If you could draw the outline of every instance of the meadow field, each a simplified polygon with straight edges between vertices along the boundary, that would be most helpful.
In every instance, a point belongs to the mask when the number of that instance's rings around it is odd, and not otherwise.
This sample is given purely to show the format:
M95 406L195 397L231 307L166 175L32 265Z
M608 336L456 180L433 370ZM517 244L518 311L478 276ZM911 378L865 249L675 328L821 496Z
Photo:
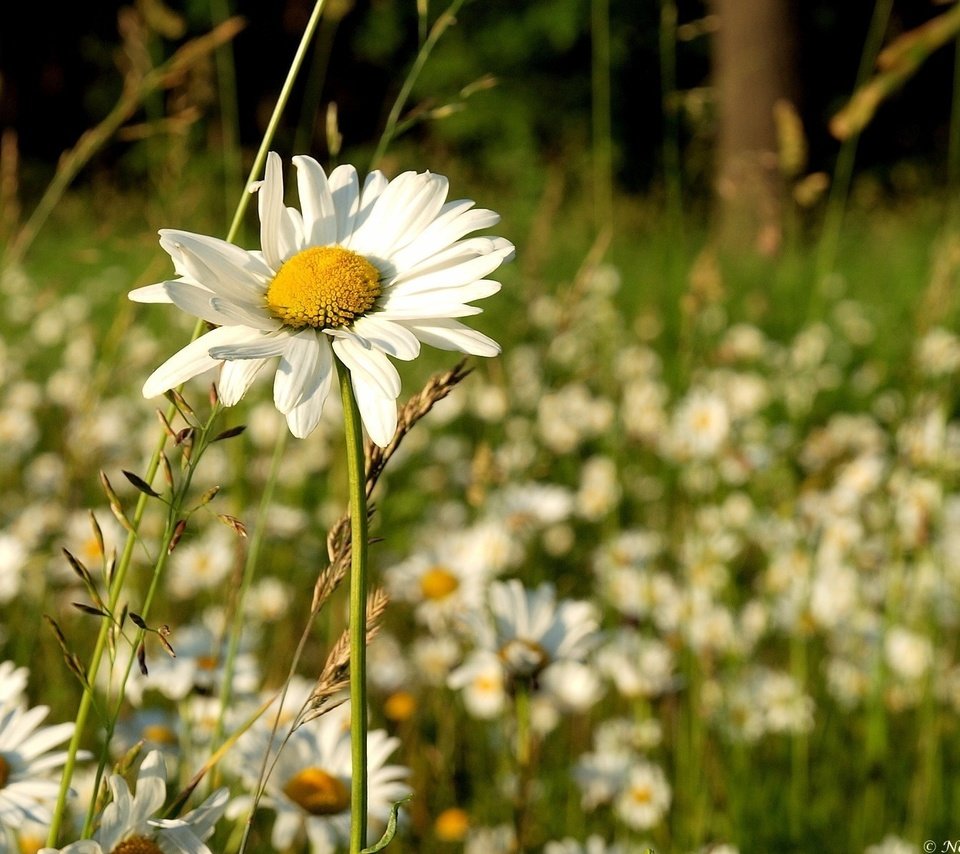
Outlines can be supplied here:
M828 198L791 209L783 249L775 258L732 258L717 250L702 200L614 190L611 209L600 217L586 155L492 174L449 147L400 138L376 162L390 180L410 170L448 176L449 200L470 199L501 217L479 233L510 241L477 243L477 254L501 252L494 277L502 286L467 323L503 348L492 358L430 347L402 362L398 440L367 445L368 546L366 795L371 847L401 805L388 852L591 854L645 852L944 852L960 834L960 490L960 338L956 331L960 236L955 200L922 167L856 177L836 219L826 217ZM347 698L354 548L358 482L348 467L343 408L335 388L307 437L291 436L273 390L274 361L225 406L218 369L201 371L178 391L145 399L140 389L158 366L207 328L176 306L131 301L129 292L160 281L201 279L195 257L157 243L159 228L226 238L244 184L232 184L228 157L189 135L145 140L146 185L91 170L57 198L48 218L0 275L0 852L338 852L351 846L356 717ZM310 220L289 158L302 152L279 147L289 204ZM230 239L248 251L261 249L260 221L250 209ZM11 247L39 194L2 220ZM372 152L356 151L361 180Z

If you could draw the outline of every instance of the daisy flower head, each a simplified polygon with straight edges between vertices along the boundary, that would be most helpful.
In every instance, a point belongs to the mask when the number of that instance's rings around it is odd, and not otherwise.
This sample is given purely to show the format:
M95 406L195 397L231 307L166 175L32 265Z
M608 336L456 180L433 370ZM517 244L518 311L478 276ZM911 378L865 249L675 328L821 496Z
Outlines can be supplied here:
M221 364L219 391L222 402L230 406L241 400L260 368L278 356L273 399L295 437L305 437L317 426L336 371L348 369L364 426L373 442L385 447L396 429L400 377L389 357L410 361L418 356L421 343L474 355L493 356L501 352L498 343L456 320L482 311L469 303L498 292L500 284L484 278L514 254L513 244L500 237L464 237L498 222L498 215L467 200L447 202L448 179L431 173L406 172L391 181L375 170L361 186L355 168L344 164L327 175L315 159L295 156L300 209L285 206L281 158L270 152L263 181L258 183L261 251L247 251L219 239L176 230L161 230L161 246L171 255L178 278L133 290L133 301L170 303L216 326L171 357L147 379L142 393L153 397Z
M279 752L261 803L276 813L271 835L272 850L285 851L305 836L313 854L332 854L343 847L350 839L352 762L348 702L297 729ZM367 733L368 765L368 832L373 835L385 826L395 803L407 797L411 791L406 782L409 772L406 767L387 763L401 742L382 730L373 730ZM241 775L245 783L253 787L264 750L271 740L271 734L263 729L257 737L240 742L243 765ZM250 808L252 798L241 795L230 804L229 815L238 817Z
M108 779L112 800L103 810L99 826L93 838L72 843L59 850L62 854L119 854L123 852L141 852L145 854L212 854L205 841L212 833L227 804L228 794L226 788L216 791L196 809L176 819L157 819L151 818L162 809L166 800L166 773L164 760L160 751L151 751L142 762L133 795L122 775L113 775ZM43 848L39 854L55 854L57 849Z
M39 726L50 710L47 706L39 706L27 709L24 705L12 705L0 708L0 825L5 829L18 829L27 822L50 823L51 809L57 798L59 789L59 771L66 760L66 751L51 752L52 748L68 740L74 732L73 722L43 727Z

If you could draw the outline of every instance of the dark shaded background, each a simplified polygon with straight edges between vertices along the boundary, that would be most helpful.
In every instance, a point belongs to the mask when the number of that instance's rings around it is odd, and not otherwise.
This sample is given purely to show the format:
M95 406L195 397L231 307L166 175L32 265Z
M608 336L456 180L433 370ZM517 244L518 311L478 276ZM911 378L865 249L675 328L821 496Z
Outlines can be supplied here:
M505 171L587 149L590 123L590 5L588 0L544 0L519 4L508 0L466 3L455 26L441 41L414 96L442 99L485 73L496 75L499 86L471 97L467 111L417 129L419 135L480 167ZM119 93L117 11L122 4L106 0L92 3L18 4L17 18L7 17L0 31L0 128L15 128L26 174L24 190L30 194L32 173L39 184L61 153L107 112ZM320 106L336 100L346 147L369 145L376 137L417 46L417 21L414 0L357 0L337 30ZM658 175L663 127L658 48L659 3L648 0L611 0L613 115L618 179L630 191L648 190ZM852 90L873 2L796 2L800 106L811 148L810 168L830 170L838 145L826 132L827 121ZM884 173L906 159L922 163L934 182L943 167L953 78L953 50L941 50L881 111L862 139L857 167ZM233 9L249 22L235 42L242 143L256 146L312 5L304 0L288 0L280 4L240 0ZM710 108L683 123L685 171L693 188L707 190L711 161ZM677 85L681 91L709 85L709 35L677 43ZM937 14L943 8L926 2L899 2L885 40ZM186 18L189 37L209 28L210 11L206 2L178 2L169 6ZM136 165L124 162L125 144L115 141L98 158L99 166L137 171ZM679 2L680 24L700 19L707 11L703 2ZM292 108L278 144L290 146L299 114ZM171 55L177 44L157 39L158 58ZM204 116L208 126L218 115L214 100ZM432 16L444 7L431 4ZM312 148L323 147L318 134Z

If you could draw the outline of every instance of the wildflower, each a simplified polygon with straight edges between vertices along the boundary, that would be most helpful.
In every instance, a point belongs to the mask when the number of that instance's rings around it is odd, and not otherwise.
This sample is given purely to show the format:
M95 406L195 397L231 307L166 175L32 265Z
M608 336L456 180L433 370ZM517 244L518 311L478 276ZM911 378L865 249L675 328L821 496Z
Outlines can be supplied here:
M59 771L66 759L66 752L50 752L52 748L64 742L72 736L74 723L66 723L40 728L39 724L48 715L49 707L39 706L28 709L21 705L12 705L0 710L0 827L18 829L25 821L47 822L51 821L51 808L59 793Z
M674 413L671 435L668 440L674 453L681 459L696 458L704 459L716 456L728 438L730 431L730 415L726 402L719 396L701 389L697 389L690 393L678 406Z
M657 639L644 637L632 629L621 629L614 634L597 655L597 667L612 680L620 694L629 698L658 696L672 689L675 681L674 657L670 647Z
M5 661L0 664L0 708L18 705L23 701L29 671L24 667L17 667L13 661Z
M271 839L274 850L288 850L303 834L309 840L313 854L332 852L349 840L350 830L351 747L349 725L349 707L347 703L296 730L280 752L274 770L267 782L262 804L276 812ZM371 833L388 819L393 804L407 796L410 790L405 781L409 770L402 766L385 764L399 745L399 739L390 737L382 729L368 732L368 819ZM265 738L260 740L251 739L240 745L245 756L244 771L260 768L265 739L270 735L264 733ZM231 803L230 815L239 815L250 806L250 797L242 797ZM247 775L246 782L253 784L256 780Z
M395 432L400 377L387 355L407 361L417 357L421 343L477 355L494 356L501 350L495 342L454 319L480 312L468 303L495 294L501 285L484 278L513 254L513 245L501 238L462 236L497 223L498 216L465 200L445 203L448 181L441 175L407 172L389 182L381 172L370 173L361 190L355 168L341 165L328 176L313 158L295 157L301 210L284 207L281 159L272 152L267 159L265 179L258 184L262 252L249 252L214 238L173 230L161 231L161 246L171 255L179 278L132 291L134 301L170 303L217 326L169 359L149 377L142 391L150 398L223 362L219 391L225 405L238 403L267 359L281 357L274 384L274 401L295 436L305 437L317 426L336 371L334 356L349 370L364 425L373 440L384 447Z
M660 822L670 805L672 795L671 788L662 769L658 766L639 759L629 770L626 784L614 804L615 813L627 825L636 830L645 830L653 827Z
M7 533L0 533L0 603L7 603L16 597L20 591L23 578L23 572L26 566L28 554L20 538L13 534Z
M226 789L218 790L196 809L178 819L151 819L163 807L166 796L166 772L162 753L153 750L146 756L139 770L135 794L131 794L124 777L113 774L108 781L113 800L103 811L99 827L92 840L84 840L73 843L60 850L61 854L116 854L123 851L163 854L211 854L204 841L210 836L227 803L228 793ZM39 854L53 854L57 849L43 848Z
M226 528L216 527L211 533L195 541L181 543L174 554L168 578L168 582L171 594L178 599L191 599L202 590L209 590L219 587L234 566L236 558L235 541Z
M895 674L908 681L921 679L931 667L933 660L933 649L930 639L900 626L894 626L887 631L884 640L884 652L887 663Z

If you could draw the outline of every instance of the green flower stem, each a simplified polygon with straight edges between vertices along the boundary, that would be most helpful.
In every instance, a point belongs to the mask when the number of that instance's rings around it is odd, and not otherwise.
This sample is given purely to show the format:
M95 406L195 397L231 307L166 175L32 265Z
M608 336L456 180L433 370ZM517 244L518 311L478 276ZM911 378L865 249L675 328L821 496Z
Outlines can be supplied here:
M515 686L514 702L516 723L517 790L514 806L515 850L520 854L524 852L529 803L529 793L532 752L531 707L530 686L518 680Z
M219 404L214 406L206 423L199 428L191 457L180 482L174 492L169 505L166 523L148 590L138 611L141 618L146 621L171 552L169 547L175 535L177 524L182 515L193 477L211 438L212 429L223 408ZM99 791L100 781L109 758L109 746L125 695L125 687L131 673L136 656L131 654L117 687L116 704L105 724L106 734L92 791ZM96 811L96 799L90 799L81 838L89 838L92 834ZM142 641L145 633L139 628L132 646L135 651ZM111 600L110 609L114 614L116 603Z
M93 701L93 687L106 646L111 624L109 620L103 619L101 623L86 675L87 682L78 707L73 735L67 749L67 759L64 766L58 798L51 822L46 843L48 847L56 847L81 741ZM138 537L137 532L146 508L148 496L140 493L131 522L133 530L129 532L121 555L117 563L109 592L108 607L112 614L116 609ZM166 433L161 433L147 468L145 481L151 483L159 467L161 454L167 439ZM167 417L172 418L175 410L171 407Z
M359 854L366 846L367 808L367 724L366 701L366 616L367 564L367 510L362 429L357 403L348 369L340 363L338 367L345 430L351 528L351 563L349 612L351 731L352 759L351 788L351 819L350 854Z

